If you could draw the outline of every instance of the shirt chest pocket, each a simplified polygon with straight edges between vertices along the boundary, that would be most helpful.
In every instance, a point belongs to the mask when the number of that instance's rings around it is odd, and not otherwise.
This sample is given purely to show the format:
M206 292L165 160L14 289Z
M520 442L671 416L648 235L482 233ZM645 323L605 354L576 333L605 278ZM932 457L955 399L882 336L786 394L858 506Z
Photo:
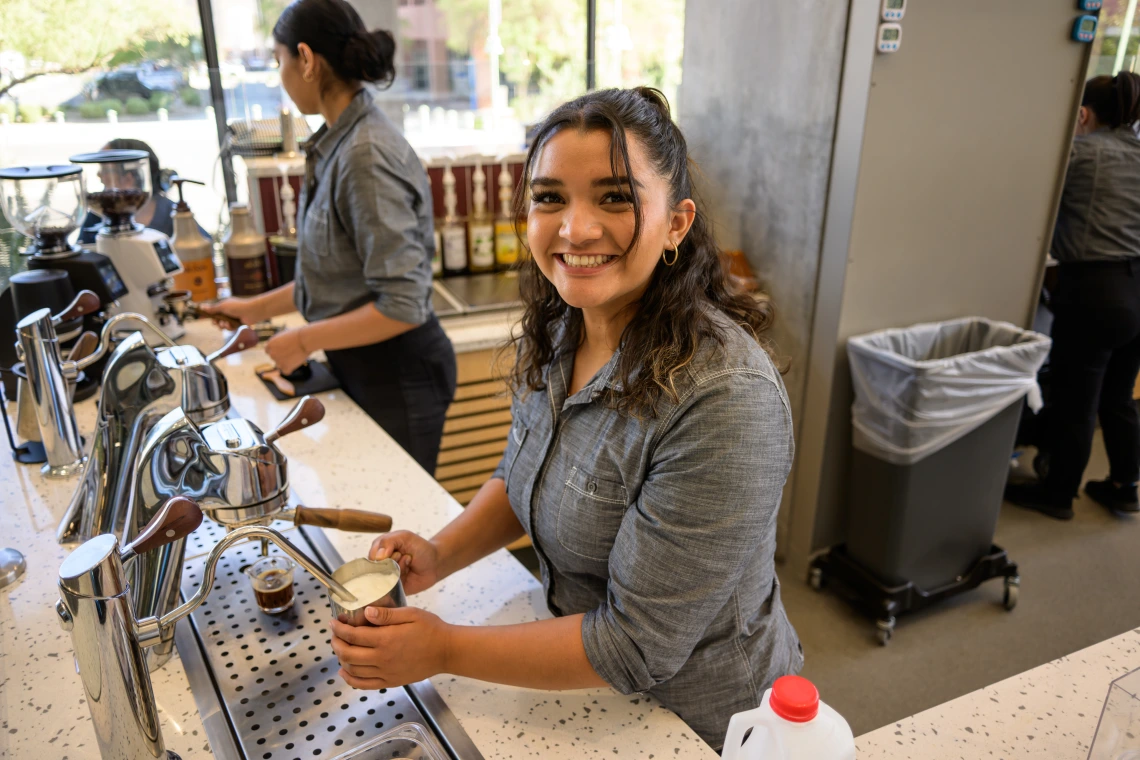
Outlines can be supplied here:
M602 562L607 561L626 511L628 503L626 488L619 482L597 477L575 466L567 477L558 509L557 524L557 537L561 546L573 554L590 560Z
M307 251L323 262L328 256L332 249L332 232L328 206L318 203L307 209L303 224L303 236L302 243Z

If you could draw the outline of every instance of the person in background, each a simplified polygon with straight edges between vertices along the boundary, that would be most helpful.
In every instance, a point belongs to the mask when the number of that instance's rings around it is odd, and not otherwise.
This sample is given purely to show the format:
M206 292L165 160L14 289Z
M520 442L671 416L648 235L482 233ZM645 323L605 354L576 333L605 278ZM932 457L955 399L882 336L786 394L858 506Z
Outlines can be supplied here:
M1110 467L1108 479L1087 482L1084 492L1115 515L1140 512L1136 481L1140 480L1140 422L1133 392L1140 365L1140 139L1136 136L1140 115L1140 76L1124 71L1115 77L1099 76L1086 83L1052 242L1052 255L1060 262L1058 281L1052 300L1054 315L1050 360L1050 399L1039 425L1043 478L1034 482L1007 485L1006 500L1062 520L1073 518L1072 499L1077 495L1090 454L1098 415Z
M455 393L457 371L455 353L432 308L433 211L427 175L411 146L378 106L364 82L392 83L396 42L388 31L368 31L357 12L344 0L296 0L282 11L273 32L282 85L302 114L321 114L326 122L305 144L306 176L299 204L297 265L294 282L258 296L226 299L207 309L250 324L299 309L308 324L276 334L265 346L281 373L292 373L314 352L323 350L332 370L346 393L429 473L434 473L447 409Z
M117 138L104 145L101 150L139 150L148 153L151 190L150 198L134 216L135 221L144 226L161 232L168 236L173 236L173 216L175 209L175 202L168 198L158 186L161 168L157 155L148 144L140 140L125 138ZM104 221L99 215L89 210L82 224L78 242L82 245L91 245L95 243L98 230ZM212 239L211 235L199 225L200 232L206 239Z
M519 272L524 315L514 342L512 425L500 466L464 511L429 541L405 530L376 538L372 558L398 557L409 595L417 593L527 534L539 557L546 604L555 618L511 626L453 626L418 608L368 608L370 626L353 627L332 621L333 644L345 681L355 688L374 689L406 684L443 672L526 688L571 689L609 685L624 694L649 692L678 714L709 745L721 747L731 715L757 706L774 679L802 668L803 654L783 606L774 564L776 516L793 455L793 429L787 394L762 337L771 320L770 304L733 289L720 260L710 221L694 201L686 143L660 91L644 88L595 91L556 109L537 130L523 170L529 194L516 193L516 217L526 211L529 256Z

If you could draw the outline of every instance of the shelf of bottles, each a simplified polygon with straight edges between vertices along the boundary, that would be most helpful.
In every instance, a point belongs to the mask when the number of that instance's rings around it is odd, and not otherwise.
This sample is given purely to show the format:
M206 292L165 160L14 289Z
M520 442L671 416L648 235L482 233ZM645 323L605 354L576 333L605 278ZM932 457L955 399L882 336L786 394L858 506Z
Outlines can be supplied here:
M442 277L512 270L525 254L525 218L513 219L513 199L519 188L525 153L496 156L478 155L433 158L422 161L430 181L435 222L433 274ZM295 223L286 209L300 193L304 172L304 160L302 156L274 157L245 159L251 209L258 231L267 236L268 267L273 285L282 284L287 278L271 274L288 270L288 266L277 266L275 251L289 248L287 241L295 235Z
M512 270L525 252L525 219L514 219L514 197L519 188L524 156L518 154L494 157L477 155L455 158L434 159L425 163L432 189L433 204L436 214L433 272L438 277Z

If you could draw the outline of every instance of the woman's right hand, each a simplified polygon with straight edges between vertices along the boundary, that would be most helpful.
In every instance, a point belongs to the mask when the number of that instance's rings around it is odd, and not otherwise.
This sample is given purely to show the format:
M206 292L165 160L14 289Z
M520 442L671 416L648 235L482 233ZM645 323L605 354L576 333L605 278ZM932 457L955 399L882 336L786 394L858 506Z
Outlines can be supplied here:
M253 298L237 297L231 297L211 304L201 304L200 308L203 313L211 315L222 315L238 319L242 324L252 325L261 320L258 307ZM228 329L231 325L221 320L214 320L217 327Z
M369 559L378 560L391 558L399 563L405 594L410 595L426 590L440 580L441 575L439 551L435 544L410 531L395 531L378 536L372 544L369 554Z

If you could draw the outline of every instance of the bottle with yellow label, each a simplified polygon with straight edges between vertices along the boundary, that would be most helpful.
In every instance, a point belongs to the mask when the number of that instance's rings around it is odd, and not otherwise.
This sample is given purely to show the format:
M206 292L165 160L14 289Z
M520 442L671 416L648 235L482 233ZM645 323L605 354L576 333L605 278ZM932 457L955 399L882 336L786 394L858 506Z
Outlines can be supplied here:
M511 269L517 262L519 257L520 241L513 222L514 211L512 207L512 177L505 158L501 164L501 170L498 177L500 210L494 225L496 267L501 270Z
M175 177L171 180L177 187L179 196L173 220L173 234L171 244L178 258L182 262L183 271L173 277L175 289L190 291L191 300L200 303L214 300L218 297L213 260L213 241L203 236L189 206L183 198L183 183L188 182L201 185L205 183L179 177Z

